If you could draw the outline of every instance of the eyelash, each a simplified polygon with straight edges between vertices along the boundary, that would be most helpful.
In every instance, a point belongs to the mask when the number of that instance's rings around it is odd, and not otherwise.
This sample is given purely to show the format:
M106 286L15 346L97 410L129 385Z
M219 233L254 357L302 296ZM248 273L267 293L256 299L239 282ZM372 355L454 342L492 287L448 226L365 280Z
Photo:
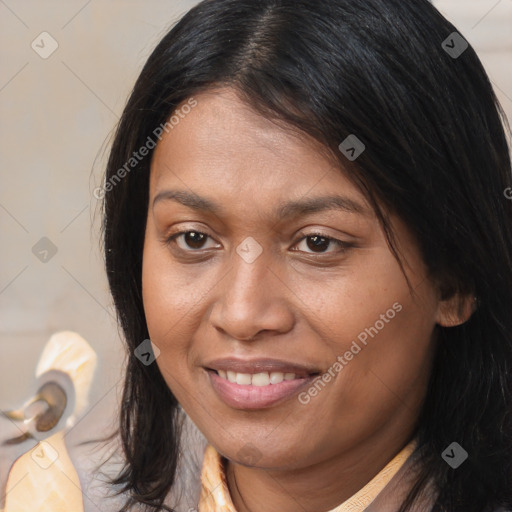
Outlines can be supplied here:
M326 235L326 234L320 232L306 233L300 233L301 237L295 241L294 246L309 238L318 237L322 238L337 246L340 249L333 253L336 254L342 254L355 245L353 243L345 242ZM165 243L170 246L173 243L181 236L191 233L195 233L199 235L203 235L210 239L213 239L208 234L197 230L187 230L178 232L168 237ZM332 255L333 252L323 252L318 253L299 251L294 252L303 252L306 254L313 255L319 258ZM178 247L178 251L186 253L199 253L203 251L203 249L195 249L186 250Z

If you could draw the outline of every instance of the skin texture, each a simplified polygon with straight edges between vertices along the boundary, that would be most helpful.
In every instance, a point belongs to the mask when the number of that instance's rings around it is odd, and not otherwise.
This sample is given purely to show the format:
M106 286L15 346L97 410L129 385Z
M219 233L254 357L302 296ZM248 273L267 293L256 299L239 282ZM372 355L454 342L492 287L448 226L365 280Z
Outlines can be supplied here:
M376 475L411 438L428 381L435 344L433 333L436 323L450 327L467 319L456 316L455 299L442 302L408 230L397 217L390 216L413 293L387 244L382 229L361 192L322 154L317 144L261 117L244 104L230 88L196 95L197 105L157 146L151 165L150 194L143 262L143 299L150 336L161 352L156 363L173 393L210 443L228 459L228 483L237 511L289 512L299 510L329 510L348 499ZM204 365L219 357L274 358L310 365L325 372L350 348L360 333L374 324L397 302L402 308L309 403L304 405L294 396L266 409L244 410L226 405L213 390ZM335 194L348 198L365 209L365 213L331 210L281 219L271 216L276 206L287 201ZM223 210L216 214L202 212L170 200L153 201L158 194L170 189L191 192L215 202ZM235 251L246 238L253 237L264 251L253 263L247 263ZM309 237L318 233L350 244L344 249L327 242L316 250ZM182 236L169 242L171 235L189 230L209 235L204 241ZM243 456L249 443L256 456L251 463Z

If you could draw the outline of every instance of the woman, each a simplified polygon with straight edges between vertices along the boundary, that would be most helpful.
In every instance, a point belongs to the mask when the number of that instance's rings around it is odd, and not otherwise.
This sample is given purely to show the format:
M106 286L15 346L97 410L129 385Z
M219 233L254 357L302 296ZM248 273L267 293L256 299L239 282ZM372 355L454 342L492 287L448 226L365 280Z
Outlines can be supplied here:
M499 106L479 59L461 35L425 0L316 0L208 0L191 10L162 40L145 65L125 109L111 151L104 188L104 238L108 278L129 351L120 423L125 465L114 481L127 498L124 509L266 512L355 510L477 512L512 510L512 315L512 204L503 194L511 184L511 164ZM207 441L207 448L186 441L183 420L191 420ZM196 500L180 498L182 491L199 483ZM186 461L195 448L199 454L196 470Z

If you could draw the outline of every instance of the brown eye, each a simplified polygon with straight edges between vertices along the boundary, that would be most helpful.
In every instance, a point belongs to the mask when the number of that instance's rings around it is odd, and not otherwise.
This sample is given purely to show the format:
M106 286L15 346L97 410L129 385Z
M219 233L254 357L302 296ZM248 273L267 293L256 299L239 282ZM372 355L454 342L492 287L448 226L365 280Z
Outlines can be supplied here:
M207 234L196 231L189 230L191 231L180 232L173 235L168 239L167 244L171 244L172 243L177 245L179 249L185 252L192 252L201 250L210 247L205 247L206 242L211 238Z
M184 234L184 240L186 244L190 247L194 249L198 249L202 248L207 237L207 235L201 233L195 232L188 232Z
M342 253L351 247L350 243L345 242L317 233L312 233L314 234L305 235L298 242L297 246L305 242L305 249L301 251L310 254L314 253L319 254L327 254ZM337 247L337 250L329 250L332 246Z
M326 252L329 247L331 243L330 239L325 237L314 235L316 236L308 236L306 239L308 248L316 252Z

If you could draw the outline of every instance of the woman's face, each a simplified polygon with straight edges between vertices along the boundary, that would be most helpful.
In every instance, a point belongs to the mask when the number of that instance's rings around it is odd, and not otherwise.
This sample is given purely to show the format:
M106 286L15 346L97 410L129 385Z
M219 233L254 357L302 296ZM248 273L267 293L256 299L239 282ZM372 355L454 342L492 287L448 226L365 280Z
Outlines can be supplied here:
M161 350L156 362L166 382L193 421L219 452L236 463L268 468L301 468L346 454L359 447L394 446L410 438L430 374L435 323L443 321L443 309L411 235L398 218L391 217L413 294L368 203L358 189L322 155L313 142L297 137L251 111L230 89L196 96L197 105L159 142L151 164L150 195L143 260L143 300L151 340Z

